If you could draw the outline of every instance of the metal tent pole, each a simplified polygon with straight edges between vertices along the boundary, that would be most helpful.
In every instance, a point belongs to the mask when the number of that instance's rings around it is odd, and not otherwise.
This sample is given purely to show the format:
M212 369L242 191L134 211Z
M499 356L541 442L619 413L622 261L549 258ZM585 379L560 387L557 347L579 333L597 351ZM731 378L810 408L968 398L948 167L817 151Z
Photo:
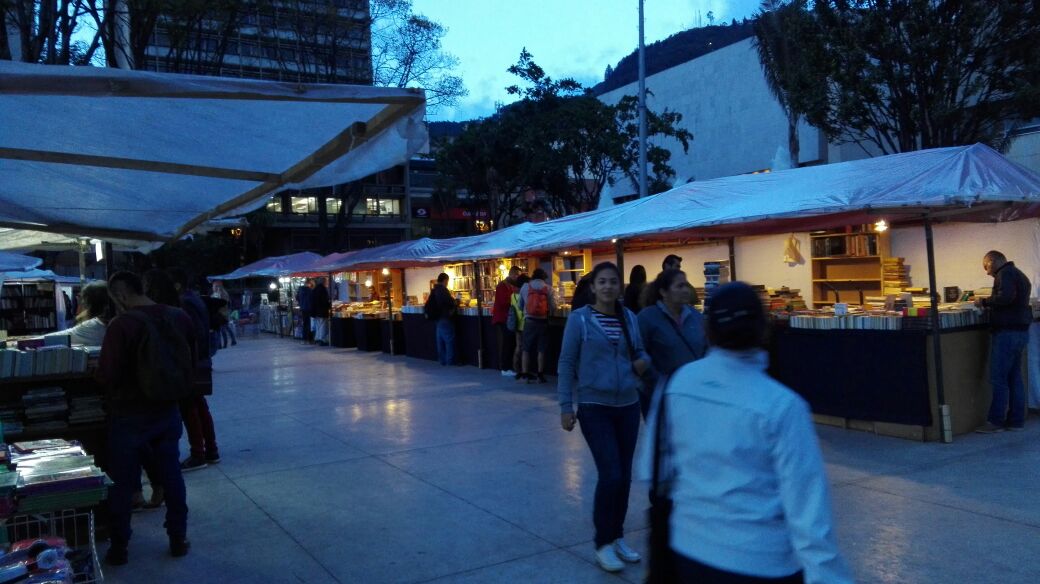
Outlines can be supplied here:
M930 217L925 217L924 223L929 277L929 284L931 307L930 311L933 360L941 438L942 442L949 443L953 442L952 423L949 407L945 399L942 355L941 344L941 325L938 310L939 301L937 284L932 223Z
M618 268L620 284L623 290L625 283L624 254L623 242L619 239L615 239L614 242L616 258L616 263Z
M646 68L644 27L644 0L639 0L638 76L639 80L638 87L639 133L639 197L644 198L648 196L647 166L647 118L646 95Z
M479 262L473 261L474 273L473 283L474 289L474 297L478 300L477 323L478 351L477 362L478 369L482 369L484 362L484 348L483 325L483 308L484 302L481 284L481 277L480 266Z

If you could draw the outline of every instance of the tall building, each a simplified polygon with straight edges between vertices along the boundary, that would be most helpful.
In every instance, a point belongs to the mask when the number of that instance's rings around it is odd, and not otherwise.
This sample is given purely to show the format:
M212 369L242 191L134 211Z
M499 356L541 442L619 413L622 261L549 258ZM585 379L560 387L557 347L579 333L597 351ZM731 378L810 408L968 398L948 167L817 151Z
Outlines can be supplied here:
M216 11L206 20L200 43L197 39L188 44L202 46L198 51L185 51L177 37L185 35L175 15L169 13L159 20L139 69L305 83L372 84L371 20L368 0L247 0L243 11L230 18ZM401 165L362 179L362 194L345 227L337 230L336 223L341 201L333 188L286 191L274 195L265 207L252 216L250 228L262 230L260 248L262 255L279 255L304 251L340 251L357 249L401 241L411 236L407 167ZM325 246L321 243L320 200L324 199L327 217Z
M229 15L212 12L196 38L196 30L179 24L177 15L169 14L158 20L145 53L145 61L134 68L155 71L170 71L208 75L310 83L372 84L371 25L368 0L249 0L240 13ZM187 42L176 39L190 34L191 41Z

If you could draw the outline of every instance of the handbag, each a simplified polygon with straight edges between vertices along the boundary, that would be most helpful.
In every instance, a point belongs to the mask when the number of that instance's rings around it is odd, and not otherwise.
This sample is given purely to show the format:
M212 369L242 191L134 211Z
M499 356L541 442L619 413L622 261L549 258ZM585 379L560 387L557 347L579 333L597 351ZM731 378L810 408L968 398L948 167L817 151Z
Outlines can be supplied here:
M662 393L657 413L654 455L652 469L651 496L652 504L649 511L650 534L649 539L649 563L645 584L670 584L679 581L676 569L674 554L670 546L670 517L674 508L668 486L662 479L662 459L665 451L666 431L666 392Z

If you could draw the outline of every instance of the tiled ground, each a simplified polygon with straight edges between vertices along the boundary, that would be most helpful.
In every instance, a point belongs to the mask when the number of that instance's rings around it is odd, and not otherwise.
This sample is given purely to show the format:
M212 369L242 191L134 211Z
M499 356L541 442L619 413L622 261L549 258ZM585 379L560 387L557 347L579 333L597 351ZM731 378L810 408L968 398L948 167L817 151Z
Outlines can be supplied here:
M177 561L168 556L160 511L137 514L129 566L105 569L108 583L373 583L388 582L541 583L642 582L642 568L634 565L617 577L599 571L592 558L591 502L595 479L593 463L579 432L560 431L552 387L519 385L492 372L466 367L441 368L434 363L351 350L321 349L262 335L217 355L216 393L211 401L224 462L186 476L189 490L191 555ZM1040 425L1031 419L1024 433L961 437L952 445L922 444L823 427L818 427L832 484L839 540L860 582L1036 583L1040 575ZM646 493L638 484L633 490L627 527L632 544L644 548Z

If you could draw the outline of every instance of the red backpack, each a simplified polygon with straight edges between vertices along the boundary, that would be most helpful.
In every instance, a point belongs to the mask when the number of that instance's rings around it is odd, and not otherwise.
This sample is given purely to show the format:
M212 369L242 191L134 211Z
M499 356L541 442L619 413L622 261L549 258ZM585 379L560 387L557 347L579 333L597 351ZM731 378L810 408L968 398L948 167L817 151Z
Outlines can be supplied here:
M548 318L549 310L549 305L548 286L544 285L540 288L528 287L528 293L525 304L525 310L528 316L543 319Z

